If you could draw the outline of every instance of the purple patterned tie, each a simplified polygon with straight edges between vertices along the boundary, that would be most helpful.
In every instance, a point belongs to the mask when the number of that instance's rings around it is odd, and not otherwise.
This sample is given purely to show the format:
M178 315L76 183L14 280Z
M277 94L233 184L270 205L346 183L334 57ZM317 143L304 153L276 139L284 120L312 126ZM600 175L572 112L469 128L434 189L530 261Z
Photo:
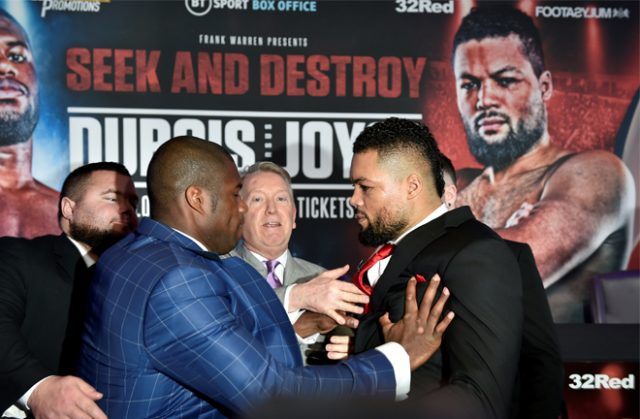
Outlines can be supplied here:
M267 268L267 281L273 289L279 288L282 286L282 282L278 277L275 271L276 267L281 263L276 260L269 260L265 261Z

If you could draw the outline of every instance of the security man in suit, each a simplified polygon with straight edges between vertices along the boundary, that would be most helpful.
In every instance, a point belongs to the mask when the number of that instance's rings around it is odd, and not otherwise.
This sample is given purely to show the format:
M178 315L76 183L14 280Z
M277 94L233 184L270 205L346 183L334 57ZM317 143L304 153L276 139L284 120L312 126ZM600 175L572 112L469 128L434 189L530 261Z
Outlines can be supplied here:
M515 419L557 419L562 409L563 375L563 363L560 353L559 344L547 299L531 248L525 243L506 240L518 262L522 278L524 316L522 342L517 377L510 409L510 418ZM449 158L441 155L444 185L443 201L448 208L453 208L457 196L456 175L453 165Z
M58 236L48 235L31 239L4 237L0 239L0 358L0 411L11 417L19 417L24 409L37 417L81 417L106 418L94 401L102 397L94 388L79 378L68 374L74 373L78 355L86 291L90 277L89 270L103 250L137 227L136 209L138 198L130 175L125 167L117 163L100 162L82 166L70 173L64 182L60 194L58 220L63 233Z

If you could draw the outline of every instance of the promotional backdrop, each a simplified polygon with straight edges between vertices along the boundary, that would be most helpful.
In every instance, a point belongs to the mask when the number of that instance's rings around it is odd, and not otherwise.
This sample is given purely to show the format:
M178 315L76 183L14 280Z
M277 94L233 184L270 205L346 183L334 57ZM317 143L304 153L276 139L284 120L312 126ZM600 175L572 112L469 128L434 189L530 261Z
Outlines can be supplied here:
M66 174L79 165L102 160L122 162L131 171L141 198L139 215L150 214L145 182L148 162L159 145L173 136L191 134L226 146L240 168L262 160L271 160L285 167L293 177L298 219L291 246L293 253L329 268L348 263L353 267L372 250L358 244L354 210L348 202L352 188L349 178L352 141L366 125L393 115L425 122L457 169L481 168L469 150L457 106L451 55L452 36L474 2L400 0L392 1L229 0L141 1L46 0L2 2L1 6L21 23L31 38L40 94L40 119L34 134L33 174L38 179L58 191ZM553 73L554 95L547 105L551 142L577 152L596 148L619 154L638 181L638 143L636 95L639 85L639 4L634 1L580 2L524 1L514 4L532 16L541 33L547 68ZM637 225L629 248L637 247ZM629 267L637 269L637 248Z
M175 136L189 134L224 145L240 168L262 160L271 160L285 167L292 176L298 218L291 245L292 253L331 269L348 262L352 269L372 251L357 242L358 227L349 200L352 188L349 176L352 142L365 126L393 115L426 123L457 169L484 169L469 150L458 109L452 61L452 39L461 21L475 3L471 1L402 0L388 1L240 0L129 1L59 0L25 1L0 1L0 7L15 17L30 37L39 90L40 115L33 138L33 173L36 179L58 191L68 171L88 162L113 161L124 163L132 174L140 197L139 216L150 215L145 182L149 160L161 143ZM615 238L619 260L599 264L608 268L582 272L591 275L638 267L638 193L640 143L638 97L640 82L639 5L637 1L570 2L529 0L513 3L533 18L541 34L547 69L551 71L555 91L546 105L551 143L574 152L604 150L622 159L636 183L618 195L628 197L635 211ZM566 398L570 417L638 417L637 360L612 359L606 364L566 364ZM583 297L564 294L565 301L552 299L553 287L547 287L555 317L566 303ZM551 244L564 240L562 231L554 230L544 239ZM593 237L604 256L609 254L602 237ZM597 200L587 211L597 214L602 203ZM568 230L580 231L586 226L575 221ZM27 207L19 216L28 218L31 210ZM606 223L594 215L590 223Z

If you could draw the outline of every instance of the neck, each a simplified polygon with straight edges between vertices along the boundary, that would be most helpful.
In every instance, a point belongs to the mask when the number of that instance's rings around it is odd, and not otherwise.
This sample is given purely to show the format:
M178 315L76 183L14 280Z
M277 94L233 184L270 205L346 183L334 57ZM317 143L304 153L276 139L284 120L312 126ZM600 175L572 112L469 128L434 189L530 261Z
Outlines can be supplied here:
M411 215L410 220L406 228L401 232L397 235L396 239L401 236L406 232L413 228L428 216L434 212L442 203L439 197L436 199L430 199L418 208L416 208L416 211Z
M7 188L18 188L27 183L34 182L31 171L32 165L32 138L27 141L22 143L4 146L0 146L0 187Z
M500 171L493 173L494 182L502 182L507 180L514 175L518 175L551 163L557 159L561 155L568 153L568 151L564 150L557 146L551 144L548 133L545 132L541 140L537 143L526 153L515 160L511 165ZM487 169L493 171L492 167Z
M269 260L273 260L279 258L282 254L286 252L287 248L259 249L253 246L245 241L244 246L249 250L260 255Z

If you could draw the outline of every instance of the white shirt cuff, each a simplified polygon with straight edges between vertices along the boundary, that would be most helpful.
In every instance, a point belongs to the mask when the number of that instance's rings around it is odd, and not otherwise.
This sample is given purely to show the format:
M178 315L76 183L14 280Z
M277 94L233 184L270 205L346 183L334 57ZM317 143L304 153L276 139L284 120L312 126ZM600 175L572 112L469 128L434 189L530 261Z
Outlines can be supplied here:
M377 350L383 353L392 365L396 381L396 401L399 401L407 399L410 388L411 378L410 361L409 356L405 349L399 344L395 342L388 342L375 348Z
M51 376L47 376L36 383L28 390L25 393L18 401L17 404L19 408L25 409L30 412L30 408L28 404L29 399L31 395L37 387L38 385Z
M285 311L289 312L289 303L291 290L296 286L296 284L292 284L286 287L284 296L283 305L285 309ZM299 311L301 310L296 310Z
M319 331L318 333L313 334L305 338L304 338L300 336L296 333L296 337L298 342L298 344L303 344L310 345L316 343L320 335Z

